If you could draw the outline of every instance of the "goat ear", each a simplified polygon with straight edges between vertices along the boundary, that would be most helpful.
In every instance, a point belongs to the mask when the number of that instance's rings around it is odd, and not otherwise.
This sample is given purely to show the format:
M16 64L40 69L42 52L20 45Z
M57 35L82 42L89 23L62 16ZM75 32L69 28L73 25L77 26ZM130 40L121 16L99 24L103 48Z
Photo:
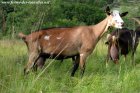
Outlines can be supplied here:
M107 6L105 12L108 14L106 15L110 15L111 14L109 6Z
M120 16L123 17L127 15L129 13L127 12L123 12L125 13L121 13Z

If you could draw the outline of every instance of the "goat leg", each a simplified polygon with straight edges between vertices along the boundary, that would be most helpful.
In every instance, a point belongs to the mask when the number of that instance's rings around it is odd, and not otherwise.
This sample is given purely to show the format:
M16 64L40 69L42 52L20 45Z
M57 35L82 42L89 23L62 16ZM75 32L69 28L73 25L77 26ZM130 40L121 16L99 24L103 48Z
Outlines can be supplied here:
M75 73L79 66L79 63L80 59L79 54L78 57L77 55L75 59L75 57L73 58L72 56L73 63L73 67L71 75L73 77Z
M24 74L27 74L34 65L35 62L39 55L38 52L32 52L31 54L30 52L29 60L27 64L24 69Z

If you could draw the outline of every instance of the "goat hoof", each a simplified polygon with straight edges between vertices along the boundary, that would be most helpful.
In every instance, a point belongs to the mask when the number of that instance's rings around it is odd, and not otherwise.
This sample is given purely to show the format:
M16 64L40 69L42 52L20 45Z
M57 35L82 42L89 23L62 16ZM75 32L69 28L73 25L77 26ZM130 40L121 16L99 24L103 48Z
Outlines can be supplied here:
M29 69L28 71L25 67L24 70L24 75L27 75L29 73Z
M119 64L119 62L117 61L113 62L116 64Z

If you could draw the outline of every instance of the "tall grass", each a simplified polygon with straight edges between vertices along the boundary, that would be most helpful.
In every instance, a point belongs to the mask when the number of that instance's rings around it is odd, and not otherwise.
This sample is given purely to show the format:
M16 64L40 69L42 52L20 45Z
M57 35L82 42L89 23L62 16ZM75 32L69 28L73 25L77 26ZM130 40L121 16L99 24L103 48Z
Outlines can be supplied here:
M26 63L28 58L27 49L25 45L22 41L12 40L1 40L0 43L0 93L140 93L140 49L138 46L137 52L135 57L136 65L134 68L131 64L131 58L129 54L126 61L126 63L121 56L120 63L117 65L110 61L109 66L106 68L105 62L107 50L107 48L102 41L98 44L96 48L92 54L88 59L86 65L86 70L84 75L82 79L80 76L79 70L75 73L75 77L70 77L71 70L72 68L72 64L71 59L64 60L62 63L58 61L47 60L45 66L46 68L42 74L42 70L38 70L36 73L32 72L26 76L23 75L23 70L24 66Z

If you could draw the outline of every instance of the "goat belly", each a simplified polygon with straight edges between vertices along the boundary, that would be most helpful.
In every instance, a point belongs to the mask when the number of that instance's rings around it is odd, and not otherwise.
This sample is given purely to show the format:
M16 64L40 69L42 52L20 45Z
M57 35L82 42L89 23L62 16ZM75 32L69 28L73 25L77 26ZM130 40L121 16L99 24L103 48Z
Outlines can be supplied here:
M110 56L113 61L117 61L119 58L119 53L117 47L114 45L112 45L110 49Z

